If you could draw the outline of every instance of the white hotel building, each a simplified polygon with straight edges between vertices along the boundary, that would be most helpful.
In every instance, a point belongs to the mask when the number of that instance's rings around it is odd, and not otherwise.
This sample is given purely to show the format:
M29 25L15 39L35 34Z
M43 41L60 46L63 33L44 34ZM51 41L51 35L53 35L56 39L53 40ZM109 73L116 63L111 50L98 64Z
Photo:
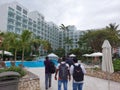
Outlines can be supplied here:
M60 47L67 48L67 51L68 50L72 48L77 48L79 47L77 43L77 41L78 41L81 34L81 31L77 30L76 30L75 26L69 26L68 31L66 32L61 31L59 27L55 24L53 22L49 22L45 21L44 16L37 11L35 11L29 12L29 10L17 2L10 2L12 3L7 3L3 5L0 6L0 31L5 32L13 32L19 34L21 34L23 29L24 30L27 29L34 33L34 35L41 37L39 38L45 40L46 40L50 42L53 49L54 50ZM72 46L68 46L66 47L64 44L64 38L66 37L70 37L68 38L74 40L71 42L73 42Z

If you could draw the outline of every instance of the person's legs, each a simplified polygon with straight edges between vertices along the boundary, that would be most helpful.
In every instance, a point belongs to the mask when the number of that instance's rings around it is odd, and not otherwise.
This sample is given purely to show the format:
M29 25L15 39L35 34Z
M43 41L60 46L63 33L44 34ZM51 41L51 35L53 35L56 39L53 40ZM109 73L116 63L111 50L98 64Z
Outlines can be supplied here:
M77 90L78 86L76 82L75 84L73 81L73 90ZM78 88L78 90L79 90L79 89Z
M51 82L52 84L51 80L52 78L50 73L49 75L49 87L51 87Z
M63 82L64 90L67 90L67 83L68 81L67 80L63 80Z
M84 83L79 83L78 86L78 90L82 90L83 84Z
M62 82L61 80L58 80L58 90L61 90L61 86Z
M45 86L46 90L48 89L48 74L45 73Z

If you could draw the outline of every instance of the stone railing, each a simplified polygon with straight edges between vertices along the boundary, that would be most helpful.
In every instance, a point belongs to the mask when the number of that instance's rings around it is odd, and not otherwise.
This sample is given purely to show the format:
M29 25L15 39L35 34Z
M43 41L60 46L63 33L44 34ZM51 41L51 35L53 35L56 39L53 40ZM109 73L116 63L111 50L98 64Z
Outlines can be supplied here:
M19 80L18 89L19 90L40 90L40 82L39 77L30 72L28 72L28 74L24 77Z
M115 73L110 74L106 72L104 72L100 70L98 70L86 69L87 73L85 74L87 75L99 78L104 79L108 79L109 76L109 79L116 82L120 82L120 73L115 72Z

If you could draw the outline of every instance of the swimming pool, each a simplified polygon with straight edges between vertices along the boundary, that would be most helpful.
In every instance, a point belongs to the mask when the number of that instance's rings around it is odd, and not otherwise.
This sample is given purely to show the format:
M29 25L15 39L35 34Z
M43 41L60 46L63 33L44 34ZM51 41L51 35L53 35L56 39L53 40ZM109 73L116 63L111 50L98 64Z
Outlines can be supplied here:
M38 61L24 61L23 64L25 67L30 67L34 68L39 67L44 67L44 60L40 60ZM6 61L6 65L7 67L11 66L11 65L10 61ZM20 66L18 65L23 63L20 61L16 61L15 65L18 66ZM52 60L50 61L54 62L55 65L57 65L57 60Z

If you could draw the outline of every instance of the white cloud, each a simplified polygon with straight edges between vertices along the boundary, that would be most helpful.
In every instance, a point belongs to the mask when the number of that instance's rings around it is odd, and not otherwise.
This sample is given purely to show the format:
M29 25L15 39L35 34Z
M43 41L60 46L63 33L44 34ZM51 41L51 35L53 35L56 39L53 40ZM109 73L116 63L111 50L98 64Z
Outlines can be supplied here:
M17 1L21 4L27 8L28 8L29 11L36 10L38 11L45 16L46 21L52 21L58 25L62 24L69 25L74 25L78 28L77 29L83 30L95 28L102 28L109 24L109 23L113 23L120 24L120 0L86 0L33 0L15 0ZM8 2L15 1L13 0L1 0L1 4Z

